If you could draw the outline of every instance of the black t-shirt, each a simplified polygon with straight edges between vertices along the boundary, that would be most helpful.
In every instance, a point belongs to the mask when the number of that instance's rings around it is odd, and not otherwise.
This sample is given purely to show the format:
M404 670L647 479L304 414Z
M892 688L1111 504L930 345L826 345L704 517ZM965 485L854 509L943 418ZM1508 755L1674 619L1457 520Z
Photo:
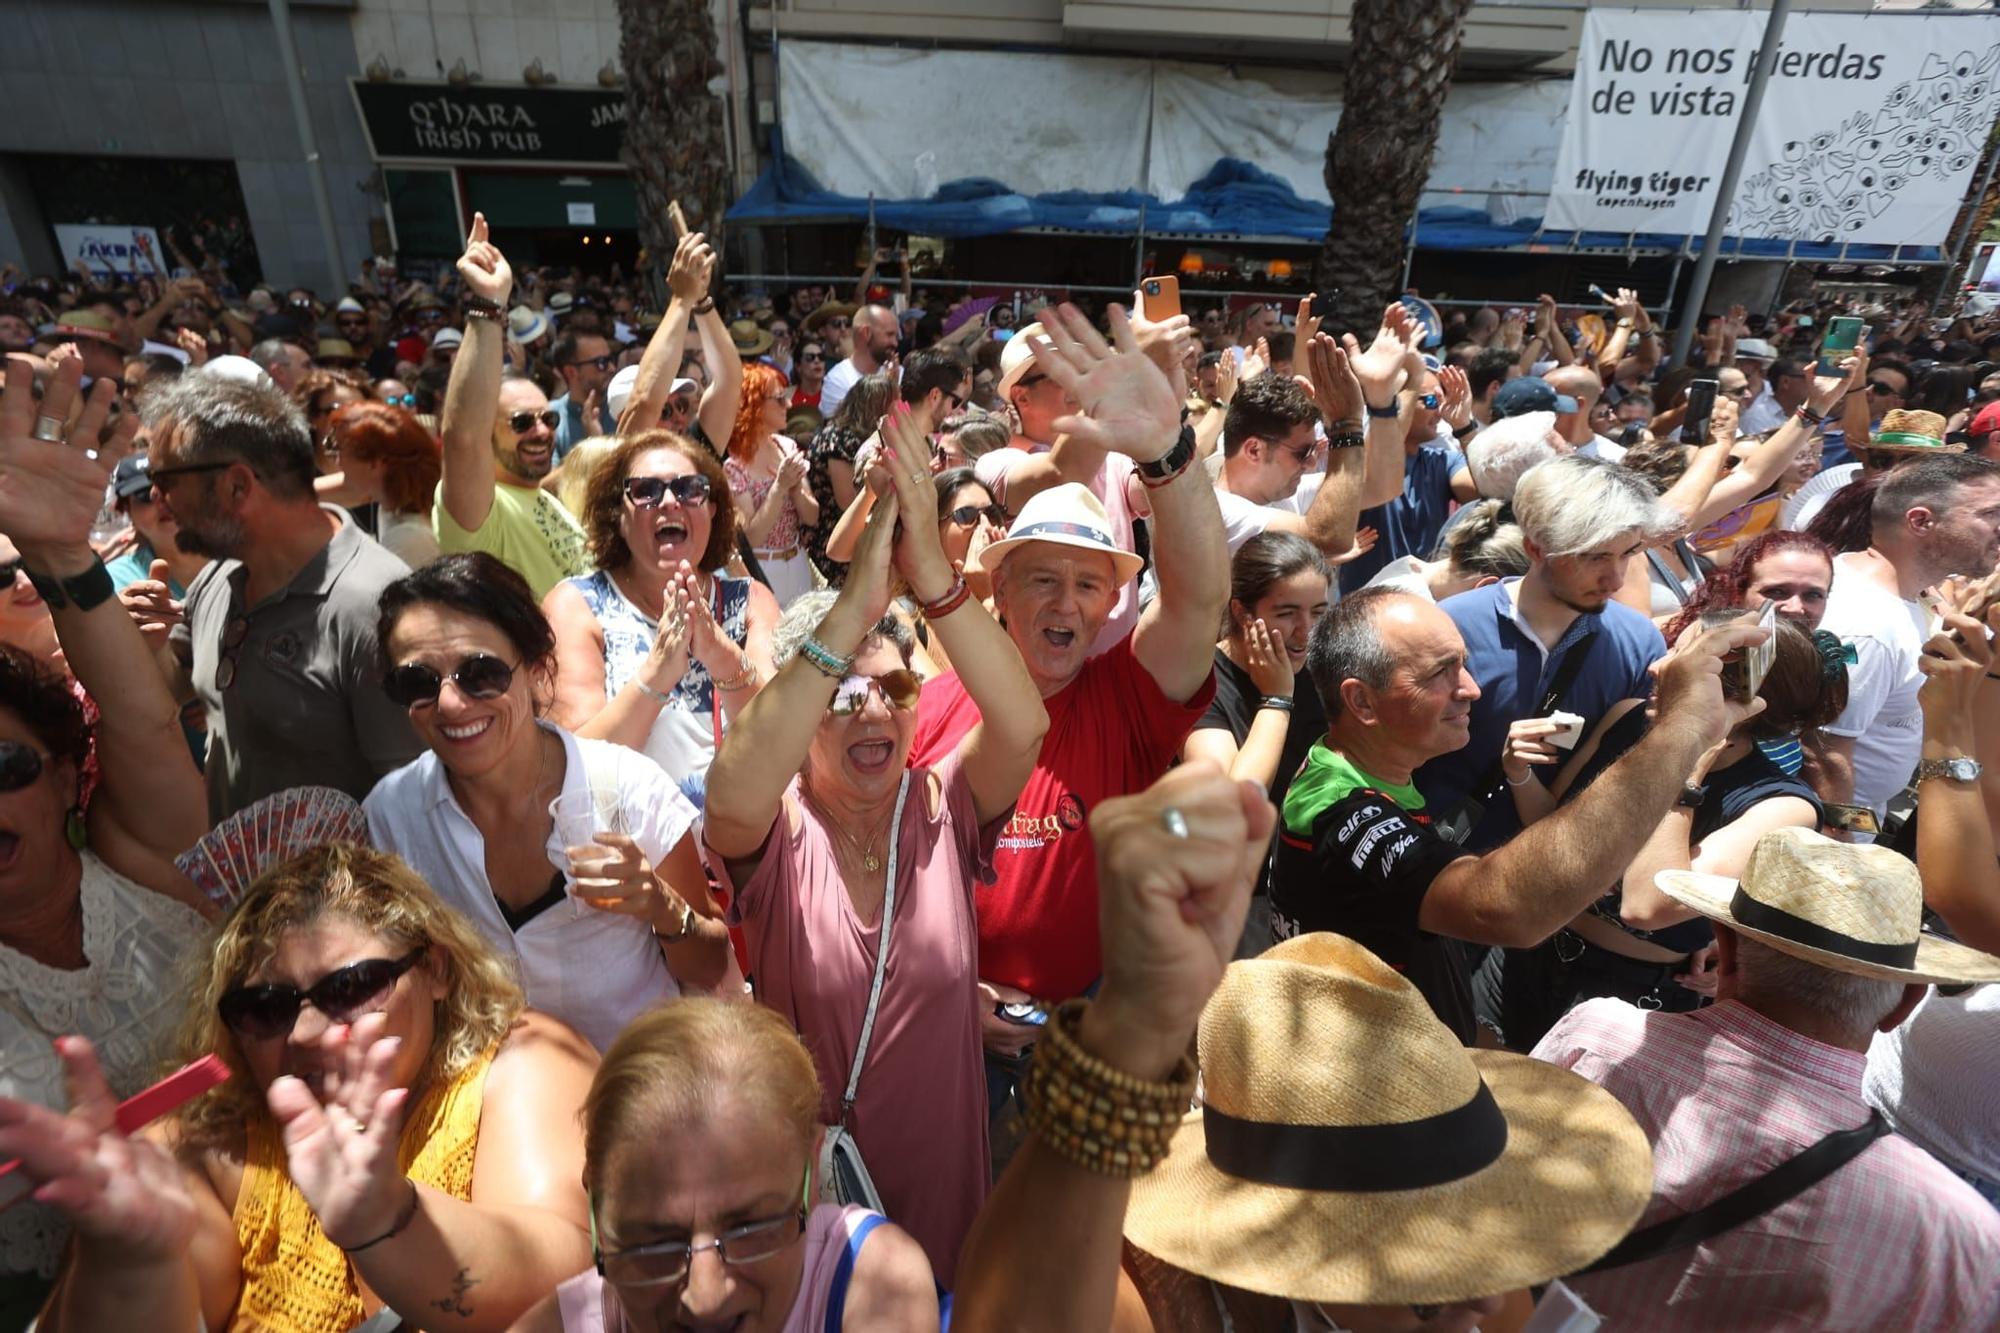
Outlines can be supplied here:
M1218 729L1228 731L1240 747L1247 737L1263 696L1248 673L1219 649L1214 653L1216 689L1212 702L1193 730ZM1293 693L1294 704L1275 779L1271 785L1271 799L1281 810L1289 787L1313 744L1326 738L1327 726L1323 706L1312 680L1300 672ZM1268 885L1268 866L1264 880Z
M1280 940L1315 931L1331 931L1355 939L1400 972L1422 993L1439 1019L1465 1044L1474 1041L1475 1025L1466 948L1460 941L1423 930L1418 923L1422 902L1437 874L1466 853L1434 832L1428 812L1407 805L1338 755L1321 746L1313 748L1289 795L1281 825L1271 885L1272 931Z

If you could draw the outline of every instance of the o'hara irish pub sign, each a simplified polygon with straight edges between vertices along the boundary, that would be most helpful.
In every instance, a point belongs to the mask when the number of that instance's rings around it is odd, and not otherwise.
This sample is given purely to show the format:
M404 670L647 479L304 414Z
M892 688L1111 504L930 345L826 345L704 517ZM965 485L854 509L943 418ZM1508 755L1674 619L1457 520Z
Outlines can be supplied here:
M483 163L559 166L618 166L628 108L623 90L464 86L435 83L377 83L355 78L350 85L373 156L378 161L450 164Z

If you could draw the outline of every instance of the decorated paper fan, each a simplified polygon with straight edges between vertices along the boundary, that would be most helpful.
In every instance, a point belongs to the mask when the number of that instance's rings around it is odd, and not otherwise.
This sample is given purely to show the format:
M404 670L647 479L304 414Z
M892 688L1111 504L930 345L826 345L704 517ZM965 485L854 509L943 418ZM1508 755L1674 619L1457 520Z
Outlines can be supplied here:
M223 821L175 861L178 868L215 903L227 909L251 882L274 866L312 847L335 841L367 843L367 822L359 804L344 792L327 786L290 788L252 804Z

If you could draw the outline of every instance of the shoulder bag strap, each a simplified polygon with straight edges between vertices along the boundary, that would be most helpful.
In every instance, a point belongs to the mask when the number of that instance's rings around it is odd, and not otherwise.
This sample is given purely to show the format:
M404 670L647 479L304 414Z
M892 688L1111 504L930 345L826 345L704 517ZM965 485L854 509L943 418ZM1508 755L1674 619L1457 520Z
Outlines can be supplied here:
M1891 1130L1880 1110L1874 1110L1866 1123L1854 1129L1835 1131L1773 1169L1695 1211L1633 1232L1603 1257L1577 1273L1588 1274L1647 1260L1671 1251L1695 1245L1769 1212L1815 1185Z
M1528 716L1546 716L1558 710L1579 674L1600 632L1594 628L1579 636L1565 652L1535 712ZM1486 803L1504 779L1504 765L1497 758L1483 777L1479 785L1469 792L1453 813L1450 822L1455 829L1463 828L1458 838L1446 838L1450 841L1459 841L1470 835L1482 816Z
M846 1239L829 1287L825 1329L825 1333L841 1333L844 1315L844 1304L860 1248L872 1231L886 1220L881 1214L871 1213L859 1221Z
M1656 581L1666 588L1674 597L1679 604L1685 605L1688 595L1683 589L1681 581L1657 550L1649 547L1644 553L1645 558L1657 577ZM1691 561L1689 565L1691 574L1695 571Z
M906 769L901 780L889 829L885 889L871 991L842 1103L841 1125L845 1124L854 1104L875 1020L889 952L895 901L900 831L911 771Z

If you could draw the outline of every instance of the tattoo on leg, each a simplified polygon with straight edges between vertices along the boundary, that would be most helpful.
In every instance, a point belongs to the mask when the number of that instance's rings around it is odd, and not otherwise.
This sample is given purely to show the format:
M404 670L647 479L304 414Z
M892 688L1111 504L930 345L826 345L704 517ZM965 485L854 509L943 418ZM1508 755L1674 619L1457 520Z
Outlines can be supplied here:
M478 1284L478 1280L470 1276L470 1268L460 1268L454 1278L450 1295L435 1300L430 1303L442 1312L462 1318L470 1317L474 1312L473 1307L464 1299L472 1287Z

